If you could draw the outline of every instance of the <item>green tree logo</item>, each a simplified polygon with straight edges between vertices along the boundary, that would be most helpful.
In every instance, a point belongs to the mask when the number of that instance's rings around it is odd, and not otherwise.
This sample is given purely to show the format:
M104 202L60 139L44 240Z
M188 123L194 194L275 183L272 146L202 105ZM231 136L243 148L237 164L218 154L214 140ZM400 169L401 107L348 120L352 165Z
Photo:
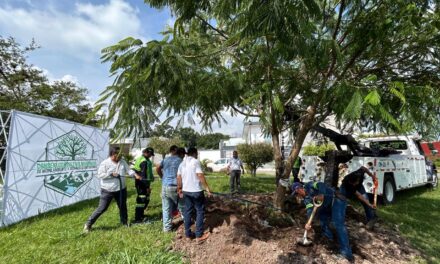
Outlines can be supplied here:
M87 145L86 141L82 138L81 137L74 134L69 134L65 136L64 136L58 144L55 151L55 154L58 158L63 159L68 158L72 160L74 160L78 157L82 157L86 155Z

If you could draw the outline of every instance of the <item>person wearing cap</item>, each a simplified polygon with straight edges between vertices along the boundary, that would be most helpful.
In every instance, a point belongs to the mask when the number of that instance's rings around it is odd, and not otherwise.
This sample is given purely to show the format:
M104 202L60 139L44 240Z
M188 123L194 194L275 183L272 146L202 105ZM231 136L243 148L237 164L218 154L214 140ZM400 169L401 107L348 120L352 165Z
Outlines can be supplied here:
M164 232L170 232L172 229L172 214L178 209L181 215L183 214L183 201L179 201L177 193L177 174L178 168L183 159L185 152L182 153L182 148L179 149L176 145L172 145L169 150L170 156L166 157L160 164L157 168L157 173L162 180L162 193L161 191L162 205L163 229Z
M133 167L135 180L135 185L137 193L136 201L135 214L135 223L140 223L145 220L145 210L149 203L151 190L150 185L154 180L152 165L150 158L154 156L154 149L149 147L142 151L142 155L136 159Z
M349 261L353 260L352 252L349 243L348 232L345 223L345 214L347 202L346 201L335 196L335 191L324 183L320 182L309 182L303 185L300 183L293 183L292 188L293 194L303 199L307 212L307 218L309 218L313 210L313 199L320 201L322 203L317 212L319 218L322 231L325 237L332 241L335 239L329 227L330 220L336 229L336 233L340 248L340 254ZM305 229L310 231L311 225L306 224Z

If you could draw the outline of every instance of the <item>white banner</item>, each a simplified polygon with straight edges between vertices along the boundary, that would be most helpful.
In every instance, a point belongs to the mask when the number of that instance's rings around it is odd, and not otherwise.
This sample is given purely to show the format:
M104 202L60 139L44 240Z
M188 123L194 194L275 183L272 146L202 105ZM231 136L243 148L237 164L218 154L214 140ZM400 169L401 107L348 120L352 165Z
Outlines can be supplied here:
M67 121L15 111L13 111L11 126L9 132L7 160L4 189L2 225L8 225L29 217L54 209L98 196L100 191L99 180L95 177L99 163L108 156L109 142L109 132L104 130Z

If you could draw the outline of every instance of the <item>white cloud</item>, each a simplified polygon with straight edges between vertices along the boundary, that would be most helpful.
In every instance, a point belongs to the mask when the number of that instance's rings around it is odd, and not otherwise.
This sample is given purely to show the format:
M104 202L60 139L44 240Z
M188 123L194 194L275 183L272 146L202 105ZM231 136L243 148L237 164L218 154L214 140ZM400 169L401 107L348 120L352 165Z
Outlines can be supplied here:
M76 83L74 84L80 85L78 78L75 76L73 76L69 74L66 74L68 75L63 75L65 76L61 77L60 81L69 82Z
M14 36L20 41L27 43L33 38L44 48L56 52L66 54L86 60L95 59L100 54L100 50L105 47L111 45L128 36L140 37L141 27L141 23L138 16L139 11L128 3L122 0L111 0L107 3L102 5L86 3L76 3L74 11L68 13L56 9L50 8L43 10L16 8L8 6L4 7L0 7L0 31L2 34Z

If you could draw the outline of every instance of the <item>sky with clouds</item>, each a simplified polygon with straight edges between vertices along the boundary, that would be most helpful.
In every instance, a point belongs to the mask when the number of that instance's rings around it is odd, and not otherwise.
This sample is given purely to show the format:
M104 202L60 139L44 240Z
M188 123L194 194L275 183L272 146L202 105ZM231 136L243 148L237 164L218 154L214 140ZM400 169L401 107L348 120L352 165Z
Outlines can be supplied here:
M13 36L21 45L27 45L33 40L42 47L29 55L29 61L36 66L44 70L51 80L59 79L75 81L84 87L88 88L91 102L96 100L103 89L113 81L108 74L109 65L100 63L100 50L129 36L139 38L145 41L161 38L160 32L164 29L167 24L172 24L174 20L168 9L159 10L151 8L141 0L0 0L0 36L5 37ZM213 131L240 136L243 128L243 117L232 117L226 114L227 124L213 124Z

